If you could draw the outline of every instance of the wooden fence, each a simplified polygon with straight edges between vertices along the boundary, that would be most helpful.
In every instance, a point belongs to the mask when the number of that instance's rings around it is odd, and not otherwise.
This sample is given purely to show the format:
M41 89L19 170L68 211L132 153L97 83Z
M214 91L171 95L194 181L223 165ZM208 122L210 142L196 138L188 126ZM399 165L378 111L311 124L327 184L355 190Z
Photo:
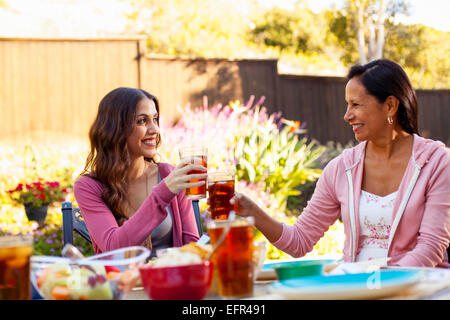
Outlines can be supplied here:
M277 65L277 60L242 60L236 61L220 59L197 59L196 60L147 57L141 61L142 70L142 87L156 95L160 101L163 116L174 121L181 116L176 109L176 105L184 106L189 104L193 107L203 106L203 96L207 97L209 107L220 103L224 105L233 100L243 101L249 99L250 95L261 96L266 96L265 104L272 107L276 105Z
M330 140L336 141L345 144L354 139L354 135L350 127L343 120L346 105L345 100L345 86L346 82L344 78L332 77L322 77L279 75L279 105L283 114L286 118L303 122L306 126L308 136L324 143Z
M418 98L419 112L419 130L423 136L428 137L442 141L448 146L450 146L450 90L417 90L416 93Z
M63 40L45 39L0 39L0 111L1 117L0 138L14 141L33 140L45 133L64 133L76 136L86 136L100 100L108 91L119 86L131 86L135 87L139 85L137 57L139 41L135 39L84 40L70 39Z
M308 136L324 143L331 140L345 144L353 139L353 134L349 126L344 123L343 118L346 106L344 97L345 79L336 77L323 77L278 75L276 60L186 59L144 56L143 38L128 39L0 39L0 142L4 140L21 141L36 139L43 132L73 135L86 139L88 130L96 113L99 101L109 91L120 86L140 87L154 94L160 99L162 116L170 120L175 120L181 116L176 109L177 105L189 104L193 107L203 106L203 97L207 96L209 105L225 104L232 100L247 101L252 94L258 99L262 96L266 97L264 105L271 112L282 112L285 118L305 122ZM450 144L450 137L448 123L450 108L450 90L417 90L421 133L425 136L440 140Z

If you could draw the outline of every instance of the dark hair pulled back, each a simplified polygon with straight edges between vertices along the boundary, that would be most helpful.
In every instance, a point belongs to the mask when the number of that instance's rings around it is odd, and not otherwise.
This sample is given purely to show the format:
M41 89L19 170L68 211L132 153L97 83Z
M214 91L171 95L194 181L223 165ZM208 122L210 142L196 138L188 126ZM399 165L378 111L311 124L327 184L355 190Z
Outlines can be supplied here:
M386 59L378 59L363 65L358 64L351 67L347 76L348 81L354 77L360 77L361 82L369 94L373 95L381 103L385 102L389 96L394 96L399 100L399 104L397 116L397 121L404 131L410 134L418 134L418 107L416 94L405 71L396 63Z

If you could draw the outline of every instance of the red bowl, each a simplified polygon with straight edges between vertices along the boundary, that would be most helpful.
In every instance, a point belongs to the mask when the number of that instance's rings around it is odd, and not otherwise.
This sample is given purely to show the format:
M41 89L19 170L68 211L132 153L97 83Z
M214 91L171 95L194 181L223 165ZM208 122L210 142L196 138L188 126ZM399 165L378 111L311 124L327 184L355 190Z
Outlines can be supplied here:
M205 297L211 284L212 276L212 262L206 261L199 264L165 267L154 267L150 265L144 266L139 268L142 282L144 289L150 299L157 300L200 300Z

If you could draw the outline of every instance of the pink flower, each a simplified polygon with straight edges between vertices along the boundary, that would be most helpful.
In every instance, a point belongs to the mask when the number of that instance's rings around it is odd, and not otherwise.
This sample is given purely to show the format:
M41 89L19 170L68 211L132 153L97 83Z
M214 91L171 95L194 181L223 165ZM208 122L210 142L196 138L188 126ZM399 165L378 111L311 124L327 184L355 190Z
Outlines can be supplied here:
M25 204L29 204L39 206L43 204L47 204L56 201L63 201L63 198L69 191L68 187L63 189L58 181L46 181L39 179L38 181L32 182L25 184L21 183L17 185L15 189L9 190L8 191L12 200L18 203Z
M59 182L55 181L53 182L47 182L48 185L52 188L58 187L60 186Z

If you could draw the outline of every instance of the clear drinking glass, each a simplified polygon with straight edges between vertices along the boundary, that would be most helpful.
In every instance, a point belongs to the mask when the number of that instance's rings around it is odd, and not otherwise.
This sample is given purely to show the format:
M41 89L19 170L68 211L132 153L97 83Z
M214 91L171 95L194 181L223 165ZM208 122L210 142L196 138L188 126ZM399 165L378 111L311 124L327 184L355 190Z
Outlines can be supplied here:
M6 236L0 236L0 300L31 300L30 264L30 260L33 250L33 235L8 235Z
M208 172L208 193L210 209L212 219L222 220L228 218L230 212L233 208L229 201L233 197L235 190L235 168L231 167L225 167L225 168L211 172Z
M207 147L201 147L191 146L189 147L183 147L179 149L179 155L181 160L190 159L190 164L199 164L207 168ZM204 179L205 182L206 183L198 187L186 188L185 193L186 197L193 200L206 198L206 189L207 191L206 179ZM199 174L204 173L203 171L193 170L187 174ZM190 180L189 183L198 182L203 180Z

